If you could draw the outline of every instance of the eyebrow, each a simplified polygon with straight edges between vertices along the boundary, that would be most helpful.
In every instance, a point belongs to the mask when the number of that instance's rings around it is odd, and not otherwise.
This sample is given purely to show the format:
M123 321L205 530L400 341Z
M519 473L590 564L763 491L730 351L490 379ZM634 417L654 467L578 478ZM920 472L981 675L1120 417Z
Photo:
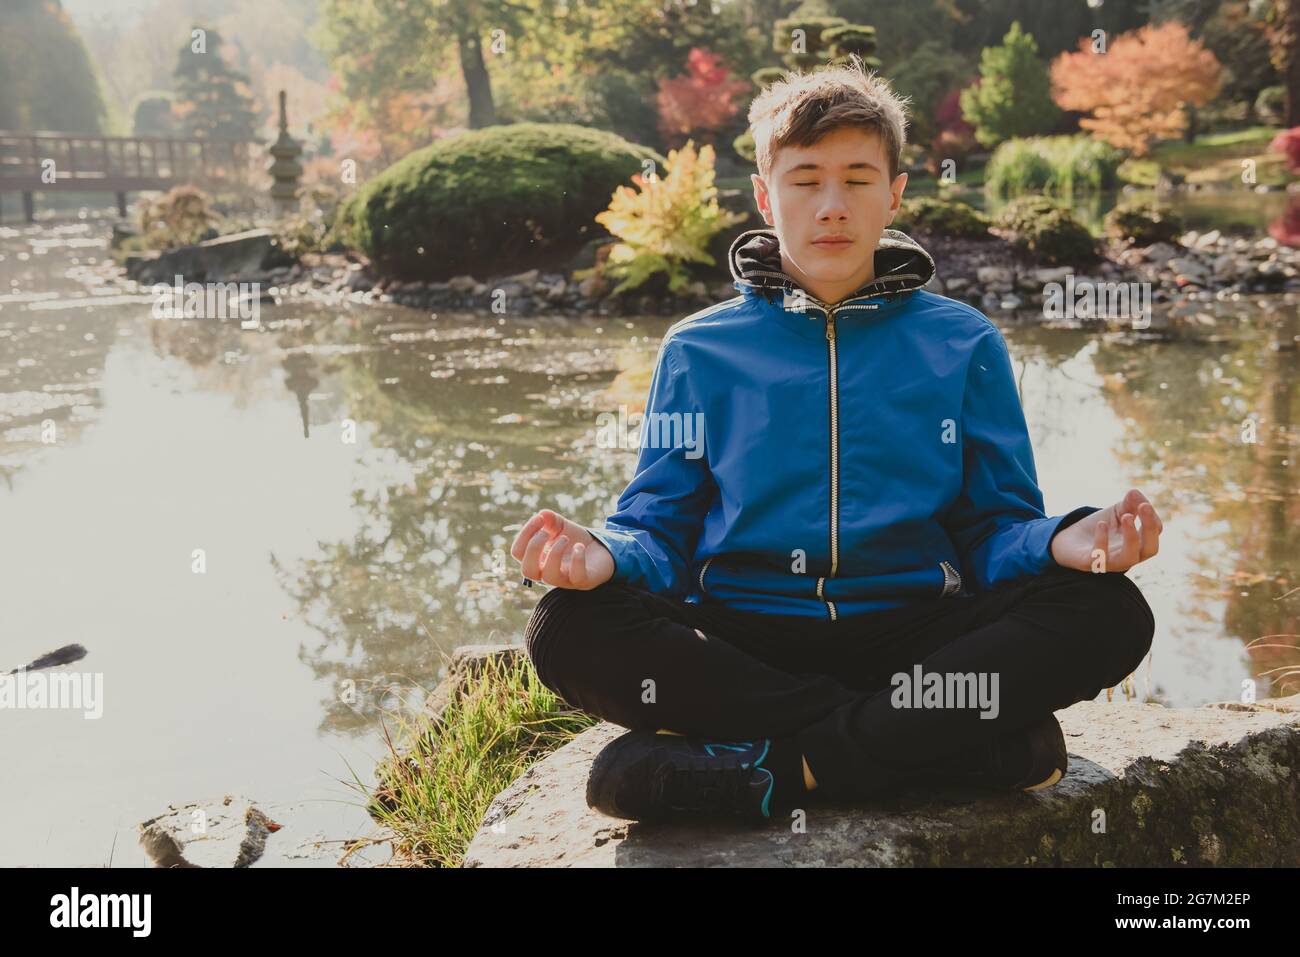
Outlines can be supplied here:
M794 166L787 170L785 175L796 172L806 170L820 170L824 168L819 164L810 162L806 162ZM869 169L878 173L882 172L880 168L871 162L861 161L847 165L847 169Z

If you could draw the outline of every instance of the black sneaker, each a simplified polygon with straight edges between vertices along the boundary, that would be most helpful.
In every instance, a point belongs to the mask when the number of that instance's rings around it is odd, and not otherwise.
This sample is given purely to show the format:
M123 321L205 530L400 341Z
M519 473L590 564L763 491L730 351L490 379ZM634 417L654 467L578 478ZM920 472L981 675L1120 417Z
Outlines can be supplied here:
M644 821L664 820L674 816L733 816L760 823L770 817L770 804L775 782L772 772L763 766L771 745L770 739L723 742L702 738L642 731L629 731L606 746L594 759L587 784L586 799L590 807L613 817Z
M917 776L923 781L945 781L977 785L1002 790L1036 791L1055 785L1064 777L1068 769L1068 756L1062 731L1054 713L1041 720L997 739L983 748L926 769Z

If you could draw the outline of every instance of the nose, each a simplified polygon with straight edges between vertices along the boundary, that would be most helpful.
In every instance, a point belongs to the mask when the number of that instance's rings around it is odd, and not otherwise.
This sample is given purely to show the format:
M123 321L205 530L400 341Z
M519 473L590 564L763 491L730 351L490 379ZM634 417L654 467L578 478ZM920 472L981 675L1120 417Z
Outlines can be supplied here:
M818 213L818 222L845 222L848 217L848 209L843 190L838 186L832 185L823 192L823 201Z

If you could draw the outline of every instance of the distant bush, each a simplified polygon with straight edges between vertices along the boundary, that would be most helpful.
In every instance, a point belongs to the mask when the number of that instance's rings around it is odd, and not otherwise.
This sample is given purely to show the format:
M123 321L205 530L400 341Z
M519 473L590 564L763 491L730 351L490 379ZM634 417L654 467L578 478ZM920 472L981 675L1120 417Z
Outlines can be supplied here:
M1010 195L1035 190L1067 196L1076 190L1100 190L1115 187L1118 182L1117 171L1124 158L1123 153L1106 144L1082 135L1041 137L1007 140L995 150L986 167L985 180L987 188L1000 195Z
M166 250L195 243L218 236L217 224L223 218L212 208L209 196L198 188L186 185L175 187L161 197L142 204L140 225L143 241L148 249Z
M443 279L466 273L487 277L553 265L574 255L599 231L593 217L607 206L615 189L634 174L664 164L659 154L607 132L569 124L518 123L465 132L412 153L359 188L340 210L339 231L346 241L365 252L380 272L402 279Z
M133 136L144 136L173 137L177 134L171 94L158 91L149 91L137 97L133 112Z
M1277 85L1261 89L1255 101L1254 108L1256 113L1263 122L1270 125L1281 125L1283 121L1285 105L1286 90L1283 86Z
M322 253L346 248L334 226L339 204L339 190L333 186L318 183L306 187L301 197L299 211L276 222L275 229L278 244L285 254L296 259L307 253Z
M1145 246L1160 242L1176 243L1185 229L1182 220L1167 207L1149 203L1118 206L1105 216L1105 228L1107 233L1117 238L1131 241L1134 245Z
M747 129L732 141L732 147L736 154L744 160L752 164L757 163L755 141L751 129Z
M967 204L954 200L924 196L905 200L893 223L893 227L907 232L918 231L941 237L978 239L988 237L989 219Z
M1041 196L1024 196L1013 200L999 212L995 220L995 228L1003 232L1012 243L1043 261L1055 264L1087 263L1096 259L1096 243L1086 227L1069 212Z

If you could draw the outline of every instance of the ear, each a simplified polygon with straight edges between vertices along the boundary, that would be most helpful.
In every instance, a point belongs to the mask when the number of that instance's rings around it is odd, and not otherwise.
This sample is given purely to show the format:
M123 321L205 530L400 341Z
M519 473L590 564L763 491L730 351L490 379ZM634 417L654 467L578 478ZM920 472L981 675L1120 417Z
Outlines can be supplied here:
M886 225L891 225L900 207L908 176L907 172L900 172L891 185L890 189L891 199Z
M773 226L774 222L771 210L770 194L764 181L760 175L756 173L750 175L754 188L754 197L756 206L767 226Z

